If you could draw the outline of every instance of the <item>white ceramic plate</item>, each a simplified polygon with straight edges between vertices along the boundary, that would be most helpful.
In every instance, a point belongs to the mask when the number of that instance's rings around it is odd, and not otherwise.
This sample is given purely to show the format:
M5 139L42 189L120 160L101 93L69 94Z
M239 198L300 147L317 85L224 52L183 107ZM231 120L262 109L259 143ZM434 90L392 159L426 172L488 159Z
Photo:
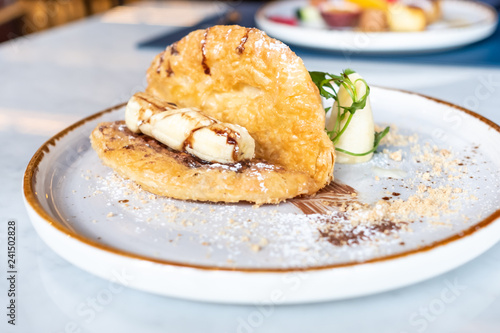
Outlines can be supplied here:
M287 25L271 21L267 17L274 15L289 17L293 17L298 8L305 5L307 1L301 0L299 1L280 1L271 3L260 9L256 15L256 22L259 28L265 31L271 36L279 39L288 44L353 53L376 52L416 52L444 50L463 46L483 39L489 36L495 31L498 19L496 11L489 6L478 2L450 0L442 0L442 7L443 19L429 26L424 32L389 32L369 33L349 30L313 28Z
M332 239L322 236L318 230L331 215L306 215L292 202L256 208L249 204L214 204L179 201L155 196L138 189L130 182L115 176L109 168L103 166L89 144L89 134L99 122L124 119L123 106L112 108L80 121L52 138L37 151L27 168L24 180L24 193L27 210L40 237L56 252L71 263L101 277L143 290L164 295L207 301L237 303L302 303L347 298L384 291L412 284L448 271L474 258L496 243L500 237L500 175L499 126L470 111L420 95L395 90L373 87L371 95L376 122L395 123L402 134L419 136L409 146L384 146L379 149L402 150L403 161L397 163L381 152L368 163L357 165L336 165L335 180L354 187L361 202L372 203L385 196L406 200L421 183L431 187L448 186L464 190L457 194L450 207L456 211L409 224L410 230L389 229L386 233L361 226L354 229L348 221L339 221L343 231ZM449 150L456 170L448 174L444 171L425 181L416 177L433 169L415 151L417 144L435 154L434 145ZM332 198L319 196L308 207L320 207ZM461 175L460 179L449 179L451 174ZM349 195L340 200L351 200Z

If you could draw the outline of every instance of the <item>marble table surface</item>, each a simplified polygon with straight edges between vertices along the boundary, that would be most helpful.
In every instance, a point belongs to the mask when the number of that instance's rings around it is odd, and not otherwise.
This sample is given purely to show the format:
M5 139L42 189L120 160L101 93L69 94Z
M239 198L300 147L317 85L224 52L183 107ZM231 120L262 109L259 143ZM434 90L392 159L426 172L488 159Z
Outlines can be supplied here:
M209 304L157 296L131 289L113 287L113 297L102 303L102 295L112 288L109 282L82 271L62 259L40 240L30 222L23 205L21 186L24 169L35 150L52 135L81 118L128 99L131 94L145 87L145 71L158 50L136 49L137 42L161 33L170 28L155 25L105 23L97 17L25 37L0 45L0 173L2 177L0 195L0 277L1 332L292 332L486 332L500 332L500 243L467 264L448 273L412 286L367 297L317 304L268 307ZM500 124L500 68L488 68L397 64L355 61L348 58L332 60L324 56L307 56L304 61L308 69L336 72L347 67L355 68L372 84L406 89L430 95L472 109ZM5 315L7 302L6 255L7 224L8 219L16 219L18 227L18 309L16 326L9 325ZM441 308L434 306L450 289L455 296ZM256 324L251 326L242 323L250 321Z

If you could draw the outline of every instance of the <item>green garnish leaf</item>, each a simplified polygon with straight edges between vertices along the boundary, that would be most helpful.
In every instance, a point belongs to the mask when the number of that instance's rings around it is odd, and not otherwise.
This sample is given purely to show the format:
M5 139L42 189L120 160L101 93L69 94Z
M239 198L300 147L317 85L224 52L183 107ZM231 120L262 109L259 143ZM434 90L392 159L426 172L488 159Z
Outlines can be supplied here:
M387 126L383 131L379 132L375 132L374 146L375 150L379 145L382 139L388 134L390 130L390 126Z
M320 72L309 72L310 75L313 81L318 88L321 96L328 99L332 98L336 98L336 94L328 76L329 75L328 73ZM325 88L329 88L330 91L325 90Z
M321 96L327 99L334 99L337 103L336 109L331 112L337 112L336 122L334 126L333 130L326 132L335 145L347 128L352 118L356 111L364 109L370 92L370 88L364 79L359 79L353 82L347 76L356 72L351 69L345 69L340 75L336 75L324 72L313 71L309 72L312 80L318 88ZM353 153L336 147L336 150L353 156L364 156L376 151L382 138L389 132L390 128L386 127L383 131L375 133L374 144L372 149L363 153ZM347 107L340 106L336 90L334 88L334 84L338 87L344 87L349 94L353 102L351 106ZM363 96L359 96L356 86L357 81L362 81L366 87L366 91ZM330 111L331 107L327 107L324 112ZM343 126L340 124L347 118Z

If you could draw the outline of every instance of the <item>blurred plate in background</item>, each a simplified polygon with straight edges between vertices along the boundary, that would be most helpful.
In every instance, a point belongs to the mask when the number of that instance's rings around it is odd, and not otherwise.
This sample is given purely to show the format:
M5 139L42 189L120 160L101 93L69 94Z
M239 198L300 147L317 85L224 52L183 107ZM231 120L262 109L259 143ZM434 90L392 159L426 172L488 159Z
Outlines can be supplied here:
M442 19L428 26L427 30L420 32L363 32L352 29L329 29L300 26L293 26L273 21L268 18L273 16L294 17L297 9L306 5L307 1L301 0L299 1L280 1L271 3L265 6L258 11L255 18L258 27L266 32L271 36L279 39L286 43L301 46L353 53L402 52L424 52L439 51L461 47L485 39L495 32L498 20L498 16L494 8L477 2L450 0L442 0Z

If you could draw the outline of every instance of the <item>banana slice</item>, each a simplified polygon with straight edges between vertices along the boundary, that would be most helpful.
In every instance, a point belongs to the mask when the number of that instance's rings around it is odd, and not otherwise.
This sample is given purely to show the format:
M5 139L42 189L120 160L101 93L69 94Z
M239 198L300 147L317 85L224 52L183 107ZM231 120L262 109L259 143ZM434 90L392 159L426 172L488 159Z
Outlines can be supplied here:
M337 147L353 153L363 153L372 149L374 142L374 124L370 100L368 96L365 108L357 111L353 116L346 130L341 136L335 147ZM336 162L348 164L360 163L368 161L372 158L373 153L362 156L353 156L341 152L337 152ZM358 99L366 94L366 86L361 77L358 73L353 73L347 76L355 84ZM337 94L340 106L345 107L350 107L353 102L349 92L341 85ZM337 117L337 102L335 102L331 110L329 121L326 127L330 132L334 128ZM348 117L345 117L340 124L342 129Z
M142 133L152 137L175 150L187 152L208 162L231 163L252 159L255 152L255 141L244 127L234 124L223 123L204 114L200 110L193 108L178 108L175 104L167 102L145 93L136 93L129 101L126 108L125 119L127 127L134 133Z

